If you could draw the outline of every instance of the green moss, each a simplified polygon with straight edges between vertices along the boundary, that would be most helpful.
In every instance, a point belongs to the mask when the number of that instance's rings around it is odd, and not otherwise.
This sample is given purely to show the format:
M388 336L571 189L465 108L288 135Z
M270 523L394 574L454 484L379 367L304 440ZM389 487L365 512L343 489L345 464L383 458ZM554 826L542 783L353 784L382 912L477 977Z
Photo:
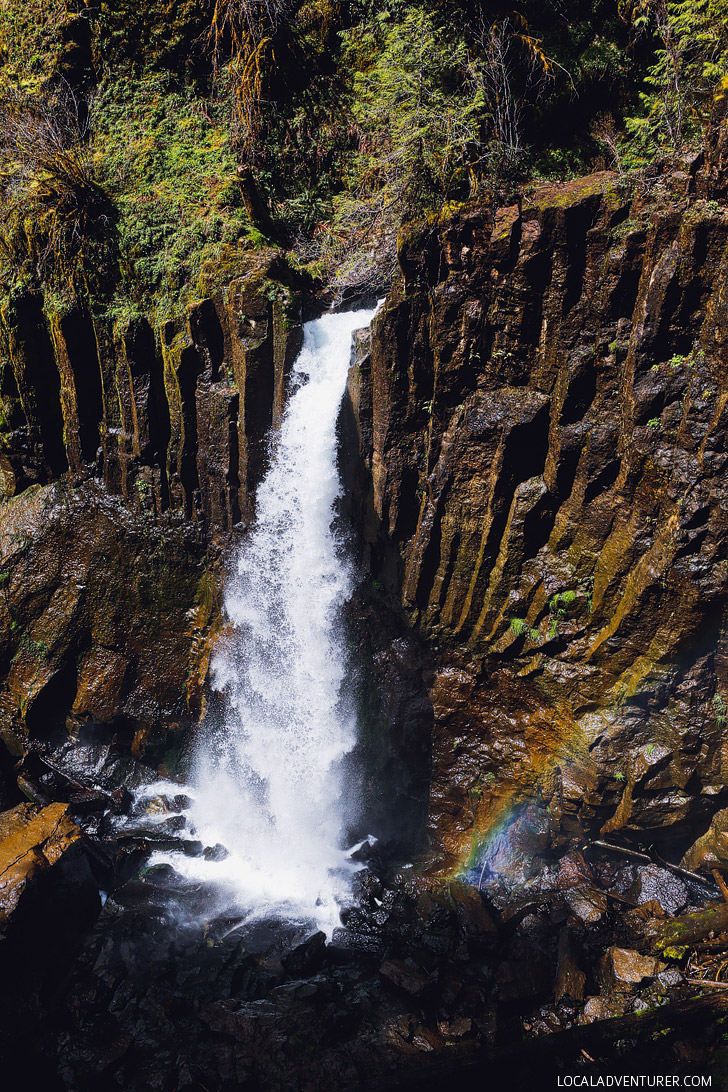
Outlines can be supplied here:
M682 960L690 949L686 946L668 945L661 949L663 956L667 959L677 961L682 961Z
M155 305L160 314L172 312L199 293L199 282L204 276L206 292L214 286L216 269L223 284L240 265L245 247L258 245L257 233L251 234L236 175L236 163L231 143L229 112L222 106L207 105L189 89L180 89L165 75L150 73L137 80L129 73L106 82L94 105L97 167L109 188L114 192L119 212L119 231L122 251L130 272L113 305L122 314L140 294Z
M31 91L38 89L56 70L62 47L61 28L68 18L69 5L60 0L5 0L0 9L0 94L10 87L17 87Z

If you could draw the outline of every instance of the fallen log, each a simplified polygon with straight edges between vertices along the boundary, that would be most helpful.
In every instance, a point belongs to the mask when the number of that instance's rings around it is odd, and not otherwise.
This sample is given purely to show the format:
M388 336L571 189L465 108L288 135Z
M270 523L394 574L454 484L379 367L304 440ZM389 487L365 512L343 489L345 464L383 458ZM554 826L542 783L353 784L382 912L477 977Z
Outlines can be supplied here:
M669 956L669 948L681 949L694 946L714 934L719 934L728 929L728 903L721 901L696 912L686 914L670 919L654 923L646 933L646 937L658 951Z
M622 1073L695 1072L695 1062L682 1064L667 1053L671 1039L707 1034L713 1029L716 1044L720 1042L728 1012L728 993L716 991L681 1000L644 1013L633 1013L510 1044L502 1049L480 1048L464 1058L425 1063L421 1068L415 1063L410 1072L399 1070L396 1077L370 1088L370 1092L442 1092L443 1087L458 1085L480 1087L486 1072L490 1082L507 1081L507 1087L514 1089L545 1088L562 1073L601 1074L615 1072ZM620 1046L619 1056L613 1051L617 1042Z

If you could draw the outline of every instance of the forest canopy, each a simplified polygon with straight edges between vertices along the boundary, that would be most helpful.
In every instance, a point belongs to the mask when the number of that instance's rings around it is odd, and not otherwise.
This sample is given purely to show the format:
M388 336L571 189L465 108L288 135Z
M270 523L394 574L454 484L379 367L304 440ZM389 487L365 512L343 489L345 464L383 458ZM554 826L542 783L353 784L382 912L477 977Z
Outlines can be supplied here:
M79 0L7 0L0 10L0 276L5 294L41 285L58 303L84 293L123 314L150 305L162 314L224 280L247 253L276 245L315 275L371 285L387 281L399 224L456 203L478 200L508 201L523 184L606 168L626 175L663 156L680 156L702 144L712 108L728 77L728 0L529 0L512 4L387 0L190 0L108 3Z

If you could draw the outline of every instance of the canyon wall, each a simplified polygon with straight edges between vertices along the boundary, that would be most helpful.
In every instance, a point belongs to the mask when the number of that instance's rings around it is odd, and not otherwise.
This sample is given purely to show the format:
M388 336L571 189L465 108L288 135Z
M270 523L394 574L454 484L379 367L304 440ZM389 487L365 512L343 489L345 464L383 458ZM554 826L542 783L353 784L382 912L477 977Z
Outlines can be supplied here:
M353 614L364 613L381 699L370 701L374 729L366 760L412 843L429 791L429 863L438 871L472 866L494 831L519 822L546 845L616 832L698 865L720 858L728 756L724 742L728 697L725 627L728 550L726 543L726 290L728 223L722 198L724 148L630 182L606 172L567 183L533 186L512 207L462 206L403 230L399 242L400 277L357 352L342 418L343 460L352 519L363 537L370 581ZM245 526L265 463L267 431L281 415L286 372L300 345L303 285L275 258L174 320L156 327L143 315L115 323L81 309L55 313L40 296L18 296L2 314L4 419L0 468L5 503L0 520L0 652L5 680L0 699L4 770L44 742L104 725L113 738L140 753L173 730L188 731L200 714L212 636L219 621L220 562L231 528ZM21 792L43 801L31 766L20 768ZM16 767L6 803L15 802Z
M2 382L3 418L0 486L5 499L33 484L51 481L67 470L77 475L100 474L110 492L122 496L131 508L157 512L173 509L210 527L226 530L250 516L252 491L262 472L267 431L282 411L285 374L300 346L300 294L293 289L286 264L274 258L228 286L226 290L189 306L182 317L155 326L142 314L115 322L107 310L95 315L82 305L58 312L39 292L13 298L0 317L2 336Z
M348 414L360 461L352 477L373 580L399 599L413 629L427 642L432 668L427 680L434 718L429 826L432 866L445 871L475 863L480 845L508 823L528 823L533 846L616 832L699 865L716 857L728 795L726 609L728 601L728 395L727 350L728 216L720 197L720 150L707 165L699 157L631 183L606 172L570 182L531 187L512 208L463 207L400 233L400 276L350 374ZM716 815L710 834L689 848Z
M265 468L268 431L282 412L286 373L301 344L301 294L284 263L274 257L258 264L216 296L191 305L179 319L155 325L143 315L114 322L108 311L95 315L80 305L61 312L39 294L15 296L0 315L3 416L0 425L0 670L0 757L7 775L6 804L17 800L16 779L24 795L43 802L41 772L28 756L40 746L96 731L139 754L156 741L155 761L180 745L200 714L213 634L220 618L221 562L231 531L250 520L254 490Z

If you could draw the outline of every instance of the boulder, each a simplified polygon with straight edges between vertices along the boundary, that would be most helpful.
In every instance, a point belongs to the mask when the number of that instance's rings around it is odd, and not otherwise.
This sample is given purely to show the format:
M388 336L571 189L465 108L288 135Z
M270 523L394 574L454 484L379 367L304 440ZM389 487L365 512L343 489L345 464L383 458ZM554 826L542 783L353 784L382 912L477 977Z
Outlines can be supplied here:
M666 965L654 957L642 955L634 950L612 946L605 952L601 966L601 977L607 989L622 992L630 992L647 981L656 977L659 972L665 969Z
M312 975L322 967L325 958L326 944L326 935L320 931L295 946L281 957L282 965L289 974L295 977L300 976Z
M689 893L687 887L680 877L671 872L656 865L647 865L637 870L637 879L633 888L630 893L639 906L656 901L667 914L672 915L680 913L687 905L689 898Z
M28 803L19 805L0 815L0 930L4 931L31 880L39 874L51 868L81 836L81 832L70 816L68 804L56 803L43 807L37 804Z
M593 888L582 889L574 887L565 892L564 900L573 915L585 924L591 924L600 921L607 909L607 897L605 893Z
M724 808L715 814L707 831L693 843L684 855L681 863L685 868L695 871L699 870L706 871L728 864L728 808Z
M606 998L600 995L591 997L587 1000L578 1021L581 1024L587 1024L620 1016L625 1012L625 998Z

